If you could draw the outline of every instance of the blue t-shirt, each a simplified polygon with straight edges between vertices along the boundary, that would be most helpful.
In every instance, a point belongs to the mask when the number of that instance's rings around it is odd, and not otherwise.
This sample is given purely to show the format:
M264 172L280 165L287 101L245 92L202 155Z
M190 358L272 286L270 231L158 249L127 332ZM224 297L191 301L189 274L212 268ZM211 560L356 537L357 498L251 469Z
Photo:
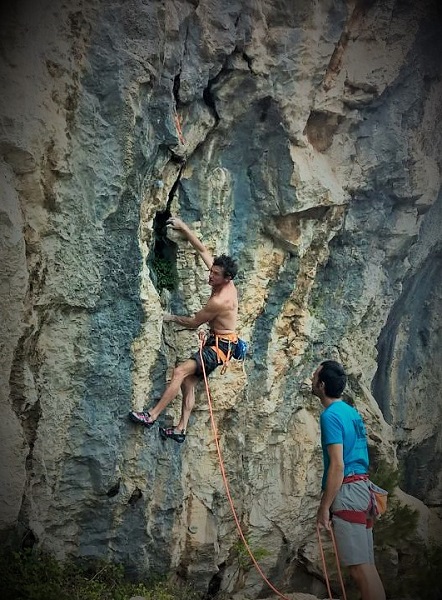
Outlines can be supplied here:
M334 402L323 411L320 417L321 439L321 443L323 452L324 468L324 474L322 480L322 489L324 489L330 462L327 447L330 444L343 444L344 476L355 474L363 474L368 473L369 463L365 425L358 411L342 400Z

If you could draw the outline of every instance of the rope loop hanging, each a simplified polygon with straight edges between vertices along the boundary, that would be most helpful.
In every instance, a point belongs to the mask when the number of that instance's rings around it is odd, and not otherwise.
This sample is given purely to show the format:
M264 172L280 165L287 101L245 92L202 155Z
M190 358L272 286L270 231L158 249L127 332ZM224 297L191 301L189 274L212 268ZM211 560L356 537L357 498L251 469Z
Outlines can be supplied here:
M226 493L237 529L241 539L249 555L254 566L264 581L277 596L284 600L291 600L274 587L272 583L267 578L256 560L250 547L242 530L241 524L237 515L236 511L230 491L229 485L225 470L224 463L218 437L218 433L213 412L213 404L204 363L202 352L205 336L203 332L199 332L199 349L202 368L211 422L222 477Z
M268 579L257 562L242 530L241 524L237 515L226 474L217 428L214 417L213 408L213 403L204 364L202 351L205 339L205 332L199 331L199 350L210 416L213 433L222 477L226 493L234 520L240 537L248 553L255 568L263 580L274 593L283 600L291 600L275 587ZM329 599L333 600L326 564L319 526L317 526L317 531L318 541ZM347 600L343 579L340 567L338 553L335 538L332 527L330 531L338 573L343 595L343 600Z

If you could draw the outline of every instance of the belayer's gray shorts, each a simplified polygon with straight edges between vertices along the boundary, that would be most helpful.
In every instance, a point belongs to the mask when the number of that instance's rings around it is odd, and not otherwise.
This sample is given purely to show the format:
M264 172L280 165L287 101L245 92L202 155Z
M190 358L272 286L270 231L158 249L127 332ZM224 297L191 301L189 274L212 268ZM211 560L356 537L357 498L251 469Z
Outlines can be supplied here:
M362 564L374 564L373 538L372 527L368 528L365 524L349 522L334 515L332 521L341 565L348 566ZM342 485L331 507L332 512L339 510L346 510L367 511L370 501L369 481L360 480Z

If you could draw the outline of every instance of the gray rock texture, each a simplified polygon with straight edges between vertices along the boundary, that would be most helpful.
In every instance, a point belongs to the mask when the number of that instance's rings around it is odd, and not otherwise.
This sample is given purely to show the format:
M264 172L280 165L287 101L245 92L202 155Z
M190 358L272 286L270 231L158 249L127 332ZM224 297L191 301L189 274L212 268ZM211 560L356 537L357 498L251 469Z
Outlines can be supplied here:
M123 563L134 578L166 573L191 582L208 597L245 598L271 597L271 591L245 560L222 481L206 396L201 385L185 445L161 442L157 429L147 431L128 422L127 411L147 407L159 398L176 363L197 349L197 335L161 321L164 310L193 314L209 296L204 266L178 235L166 235L165 220L170 212L181 215L215 253L227 252L239 259L240 334L251 343L248 360L210 378L215 423L238 519L268 578L291 598L325 597L315 527L321 472L317 400L310 395L308 379L321 358L341 359L349 374L348 394L367 421L373 465L385 462L402 472L400 502L418 512L418 529L405 535L391 516L395 537L378 544L379 567L390 596L427 600L438 590L416 590L423 547L442 544L441 321L442 204L441 183L442 129L442 11L437 1L361 0L235 0L75 0L50 2L21 0L1 9L0 171L2 180L0 214L1 379L0 536L7 546L33 545L59 556L101 558ZM177 398L161 421L174 422L181 408Z

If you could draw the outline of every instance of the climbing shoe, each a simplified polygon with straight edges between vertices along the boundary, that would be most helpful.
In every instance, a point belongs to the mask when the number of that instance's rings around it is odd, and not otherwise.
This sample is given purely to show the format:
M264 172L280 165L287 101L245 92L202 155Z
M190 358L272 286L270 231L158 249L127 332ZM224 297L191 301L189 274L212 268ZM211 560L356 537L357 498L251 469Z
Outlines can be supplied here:
M182 443L185 441L186 435L184 431L180 432L176 431L174 427L168 428L166 428L160 427L159 431L162 438L163 439L172 439L178 443Z
M148 412L142 412L130 411L129 413L129 417L133 422L143 424L146 428L150 429L154 425L156 421L152 419L150 413Z

